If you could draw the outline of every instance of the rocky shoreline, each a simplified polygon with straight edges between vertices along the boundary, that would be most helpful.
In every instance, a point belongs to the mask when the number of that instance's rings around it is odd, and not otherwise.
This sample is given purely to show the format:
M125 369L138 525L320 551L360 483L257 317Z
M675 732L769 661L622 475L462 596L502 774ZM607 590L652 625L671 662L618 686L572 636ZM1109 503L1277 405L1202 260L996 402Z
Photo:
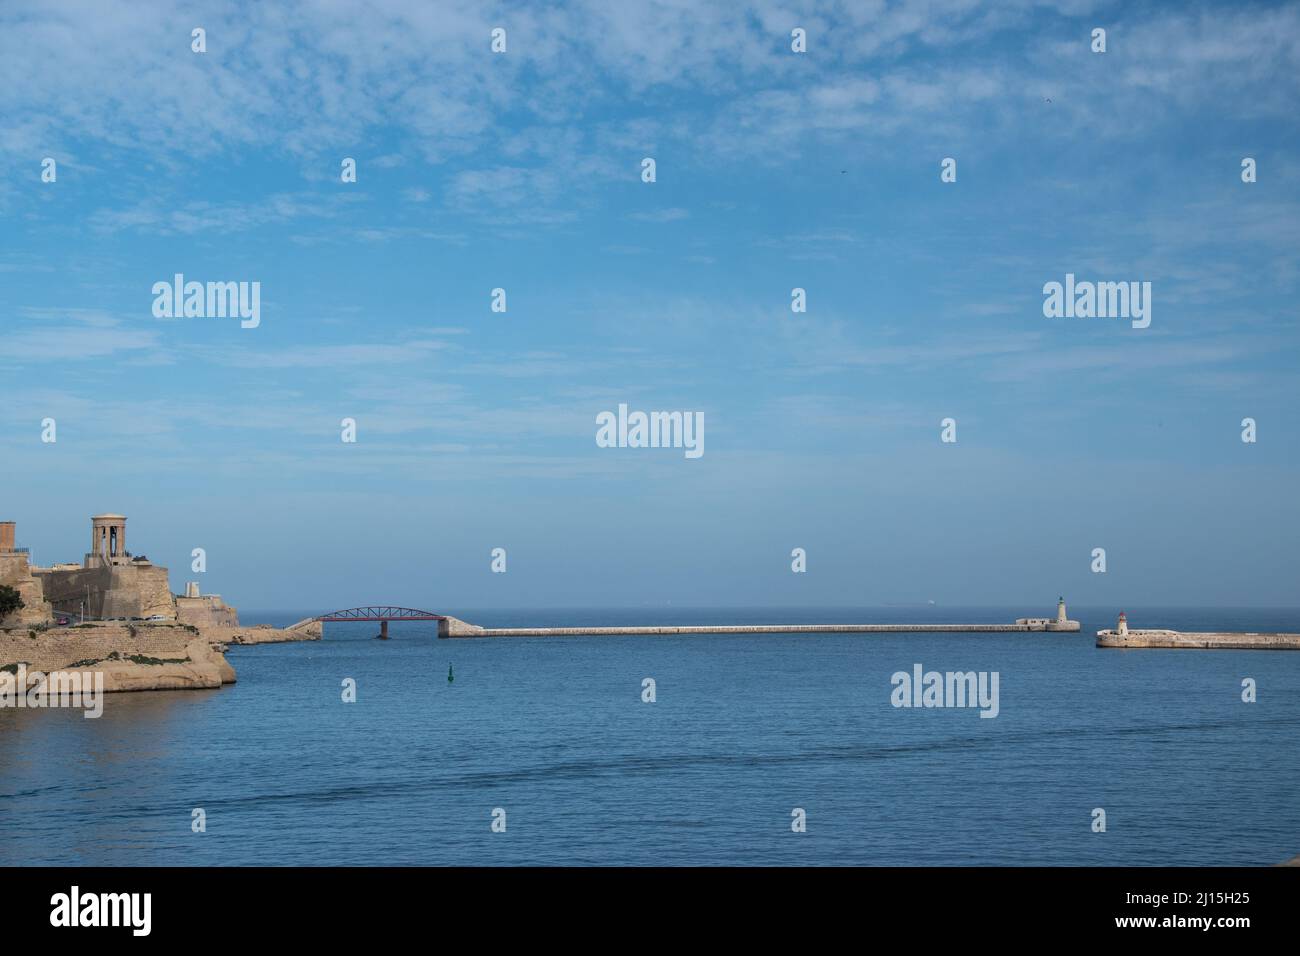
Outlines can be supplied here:
M321 639L320 626L279 629L264 625L248 627L225 625L196 626L170 622L140 623L95 622L67 627L20 626L0 629L0 671L15 675L23 665L30 679L35 672L91 675L102 673L104 692L193 689L213 689L236 682L236 672L224 656L227 646Z

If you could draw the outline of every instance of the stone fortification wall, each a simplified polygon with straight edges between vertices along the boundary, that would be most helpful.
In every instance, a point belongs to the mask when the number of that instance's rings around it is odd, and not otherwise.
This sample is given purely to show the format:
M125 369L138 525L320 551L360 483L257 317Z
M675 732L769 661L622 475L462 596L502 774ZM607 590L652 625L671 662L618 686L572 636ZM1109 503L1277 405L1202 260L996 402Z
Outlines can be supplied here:
M87 617L110 619L122 617L145 618L159 614L173 621L176 616L176 604L170 589L166 568L152 565L120 565L74 570L40 570L35 573L42 581L46 600L62 613L75 613L83 601L90 600L86 610Z
M236 608L226 605L219 595L207 595L196 597L176 596L176 622L201 627L240 627Z
M37 624L50 620L51 608L45 599L41 580L32 574L27 554L18 552L0 553L0 585L6 585L18 591L24 603L24 607L0 621L0 626L13 626Z

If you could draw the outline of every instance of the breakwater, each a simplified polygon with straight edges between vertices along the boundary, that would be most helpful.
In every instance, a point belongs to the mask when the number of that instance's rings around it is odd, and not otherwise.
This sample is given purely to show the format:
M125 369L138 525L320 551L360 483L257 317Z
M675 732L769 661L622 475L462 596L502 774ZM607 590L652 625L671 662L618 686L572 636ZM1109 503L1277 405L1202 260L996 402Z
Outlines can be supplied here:
M968 633L1047 632L1078 632L1080 628L1078 621L1061 621L1038 619L1006 624L974 624L952 623L922 624L782 624L623 626L597 627L485 628L448 616L439 622L438 634L439 638L585 636L636 636L710 634L897 633L963 632Z
M1218 632L1185 632L1161 629L1148 629L1120 630L1116 629L1097 632L1096 646L1106 648L1228 649L1300 650L1300 634L1288 633Z

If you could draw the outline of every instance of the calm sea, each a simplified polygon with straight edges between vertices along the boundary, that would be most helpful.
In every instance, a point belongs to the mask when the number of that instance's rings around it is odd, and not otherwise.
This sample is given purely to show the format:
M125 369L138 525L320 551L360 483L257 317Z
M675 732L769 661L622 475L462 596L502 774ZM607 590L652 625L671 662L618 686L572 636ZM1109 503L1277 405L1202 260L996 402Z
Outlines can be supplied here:
M1273 864L1300 852L1300 651L1097 650L1093 633L1113 624L1113 610L1071 609L1082 634L871 634L435 640L429 624L393 624L390 642L373 640L378 625L328 625L323 642L231 648L239 682L220 691L112 694L99 721L72 711L0 711L0 862L63 864ZM451 611L483 625L976 621L1006 623L1027 609L877 608L867 609ZM998 671L1000 714L983 720L975 709L897 709L890 705L891 675L919 663L927 670ZM1135 626L1300 632L1300 611L1137 609L1128 611ZM304 614L244 614L245 623L286 624ZM1258 702L1241 702L1246 677L1258 682ZM341 702L343 679L356 680L357 702ZM1093 808L1106 810L1106 833L1092 833ZM793 808L806 811L807 833L791 830ZM206 812L206 833L190 831L195 807ZM640 700L646 677L656 681L656 703ZM490 830L495 808L505 810L506 832Z

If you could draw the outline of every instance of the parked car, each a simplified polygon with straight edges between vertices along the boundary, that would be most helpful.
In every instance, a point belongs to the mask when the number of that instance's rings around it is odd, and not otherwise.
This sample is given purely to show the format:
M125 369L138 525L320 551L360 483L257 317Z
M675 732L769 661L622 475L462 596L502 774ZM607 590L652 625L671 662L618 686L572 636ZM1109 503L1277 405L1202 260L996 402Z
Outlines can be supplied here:
M152 615L145 619L148 621L164 621L168 619L164 616L160 615Z

